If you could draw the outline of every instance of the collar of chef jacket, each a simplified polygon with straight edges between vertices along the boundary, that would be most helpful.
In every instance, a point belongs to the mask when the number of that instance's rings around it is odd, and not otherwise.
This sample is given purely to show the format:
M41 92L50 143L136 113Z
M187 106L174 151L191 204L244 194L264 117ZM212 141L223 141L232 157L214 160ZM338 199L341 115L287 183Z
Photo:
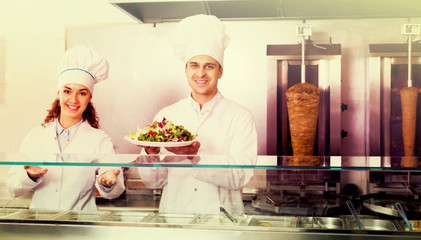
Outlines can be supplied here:
M84 121L84 119L81 119L78 123L67 129L64 129L59 122L59 120L57 117L56 122L56 132L60 144L67 140L72 134L76 128L77 129Z
M222 94L218 91L216 95L208 102L203 105L201 110L200 108L200 104L195 101L190 94L190 102L193 109L198 113L200 112L205 113L211 112L216 103L222 98L223 98Z
M59 118L57 118L56 121L56 136L57 138L60 151L61 155L56 157L58 158L60 157L62 161L67 161L69 156L61 154L64 147L69 140L72 135L76 130L84 121L84 119L81 119L78 123L67 129L64 129L59 122Z

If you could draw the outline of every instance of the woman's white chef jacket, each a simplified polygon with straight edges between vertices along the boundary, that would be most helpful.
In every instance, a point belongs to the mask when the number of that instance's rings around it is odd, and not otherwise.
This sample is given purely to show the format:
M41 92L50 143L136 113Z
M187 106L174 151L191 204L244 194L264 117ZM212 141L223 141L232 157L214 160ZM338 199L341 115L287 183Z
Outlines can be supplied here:
M255 165L257 157L257 137L253 115L249 110L234 102L225 98L218 92L216 96L202 107L190 97L180 101L163 109L156 115L155 120L162 121L163 117L177 125L182 125L191 132L196 134L201 146L198 153L200 160L199 164L224 165ZM244 208L240 190L253 177L253 169L245 168L159 168L142 167L138 169L141 178L147 187L154 188L164 187L159 210L166 213L192 213L215 214L220 213L220 207L224 207L230 214L243 214ZM161 154L165 149L161 147ZM185 163L192 163L186 159Z
M49 170L43 177L38 178L37 182L32 181L28 176L22 165L17 165L10 168L6 182L9 190L14 197L19 197L34 191L30 208L65 210L80 210L97 211L95 200L96 194L95 184L102 197L109 199L119 197L124 190L124 180L122 170L118 178L118 182L110 192L105 191L104 187L96 182L96 173L97 167L85 166L40 166ZM103 162L105 158L113 157L114 151L113 145L109 136L101 130L92 127L85 121L74 131L70 137L70 141L62 146L62 151L65 161L90 163L99 161ZM22 153L20 161L45 162L50 162L63 161L58 156L60 152L56 135L56 128L57 121L48 124L45 128L41 126L33 128L24 139L18 152ZM98 174L99 175L106 171L114 168L100 168Z

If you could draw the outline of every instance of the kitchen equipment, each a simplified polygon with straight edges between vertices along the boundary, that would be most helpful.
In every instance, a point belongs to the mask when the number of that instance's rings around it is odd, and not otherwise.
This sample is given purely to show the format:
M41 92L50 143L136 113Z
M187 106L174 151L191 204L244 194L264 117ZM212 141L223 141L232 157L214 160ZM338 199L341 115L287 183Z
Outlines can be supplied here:
M232 219L228 218L228 216L224 214L222 215L214 214L208 214L204 215L200 215L192 222L193 224L210 225L218 225L231 226L248 225L249 220L252 218L244 215L240 216L235 216L229 215Z
M301 78L301 82L290 87L286 92L287 107L288 113L290 135L293 153L293 157L289 157L287 160L287 165L300 166L315 166L320 165L320 161L318 157L315 157L314 150L315 141L317 133L317 123L319 111L320 93L318 86L306 82L305 72L306 74L305 56L306 36L310 37L311 33L307 35L303 34L302 37Z
M146 222L151 223L160 223L179 224L192 224L193 222L197 217L197 215L189 214L173 214L157 213L152 216L146 220Z
M348 200L347 202L346 200L346 203L353 216L354 217L358 227L360 230L364 230L363 225L362 225L360 220L358 216L355 208L352 202Z
M57 216L61 212L52 210L32 209L26 209L18 212L17 213L10 216L9 219L13 219L32 220L50 220Z
M122 222L139 222L146 221L144 220L151 216L151 213L147 212L134 212L129 211L125 212L114 212L110 215L103 219L103 221Z
M322 217L315 216L311 217L299 217L297 221L297 227L300 228L309 228L328 229L344 229L344 222L341 218L333 217Z
M311 221L313 227L314 224L312 223L316 223L318 227L320 227L321 229L322 226L320 222L319 218L316 214L315 212L312 213L312 217Z
M251 217L250 221L248 222L248 226L257 226L268 227L289 228L295 228L296 226L297 219L296 217L282 216L270 216L254 215L249 216Z
M407 218L402 206L399 202L398 202L395 203L396 208L399 212L401 216L406 224L410 231L413 231L412 227L408 220L408 218Z
M64 212L59 214L54 217L53 220L68 221L80 221L85 222L85 221L89 222L94 221L100 221L105 218L109 215L111 214L111 212L105 211L104 212L98 211L94 212L84 211L66 211Z
M220 207L220 211L232 222L235 223L237 220L230 215L225 209L226 208Z
M0 219L9 218L10 218L15 215L24 210L20 209L16 209L6 208L1 208L0 211Z
M317 122L317 134L314 146L314 156L339 156L341 151L340 143L341 135L341 74L341 45L337 44L319 44L323 49L316 47L309 43L305 48L305 82L316 85L320 90L320 95L319 112ZM288 117L286 100L286 92L290 87L303 81L301 71L303 70L302 55L303 52L301 44L287 44L283 45L267 45L268 64L271 73L268 80L267 105L267 154L282 155L292 155L292 148L289 130Z
M391 216L398 217L399 215L398 211L395 209L391 207L384 206L375 204L369 202L369 200L367 200L363 202L363 206L370 210L371 211L378 213L379 213Z
M412 220L411 219L410 224L412 227L414 231L421 231L421 221L419 220Z
M405 57L408 54L407 49L407 44L370 44L370 58L368 64L370 66L369 75L370 73L369 94L370 98L367 99L366 106L369 106L368 111L370 120L367 123L367 129L370 129L367 143L369 156L387 156L396 157L391 159L392 166L400 166L401 162L401 158L405 153L404 145L403 132L403 123L402 114L407 112L402 110L401 90L407 88L408 92L405 102L409 102L411 106L420 105L420 99L414 102L416 91L409 88L418 88L418 96L421 85L420 69L421 67L421 51L419 43L414 43L412 50L410 68L408 66L409 59ZM418 126L413 132L407 131L411 134L415 134L415 139L421 138L421 130ZM420 141L415 141L414 151L414 156L419 156ZM412 113L412 119L419 119L421 112L419 107L417 107L415 117ZM409 83L409 75L412 79L412 87L408 87ZM406 125L414 127L410 120Z
M393 222L394 221L383 219L360 219L361 222L358 224L357 222L349 222L349 227L351 230L354 229L361 229L359 224L363 225L364 226L364 230L379 231L399 231L399 230Z
M414 157L414 151L416 131L417 105L418 92L418 88L412 86L412 66L411 62L412 42L412 34L409 34L408 43L408 86L400 90L401 101L402 111L402 132L403 138L404 156L407 157ZM409 161L405 161L405 157L403 161L401 161L401 167L418 167L418 164L412 164L414 163L418 163L418 161Z

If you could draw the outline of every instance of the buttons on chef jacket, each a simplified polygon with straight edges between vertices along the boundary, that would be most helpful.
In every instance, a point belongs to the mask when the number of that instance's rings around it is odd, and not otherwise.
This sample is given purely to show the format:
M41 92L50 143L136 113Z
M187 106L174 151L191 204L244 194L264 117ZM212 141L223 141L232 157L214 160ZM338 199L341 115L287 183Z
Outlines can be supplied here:
M197 188L194 188L195 193L197 190Z

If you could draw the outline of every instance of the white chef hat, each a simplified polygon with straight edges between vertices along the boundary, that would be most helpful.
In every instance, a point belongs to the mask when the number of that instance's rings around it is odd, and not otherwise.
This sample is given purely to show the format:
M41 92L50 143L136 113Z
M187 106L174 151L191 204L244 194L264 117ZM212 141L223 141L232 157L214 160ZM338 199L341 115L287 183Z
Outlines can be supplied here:
M224 51L228 44L230 39L226 32L226 27L216 16L200 14L185 18L178 24L173 37L173 52L175 57L186 63L193 57L199 55L207 55L212 57L219 62L220 65L223 66L224 55Z
M64 85L70 83L75 83L83 85L87 87L93 95L93 85L108 78L109 65L106 59L100 56L90 48L83 46L76 46L67 50L62 59L59 65L58 70L59 79L57 91Z

